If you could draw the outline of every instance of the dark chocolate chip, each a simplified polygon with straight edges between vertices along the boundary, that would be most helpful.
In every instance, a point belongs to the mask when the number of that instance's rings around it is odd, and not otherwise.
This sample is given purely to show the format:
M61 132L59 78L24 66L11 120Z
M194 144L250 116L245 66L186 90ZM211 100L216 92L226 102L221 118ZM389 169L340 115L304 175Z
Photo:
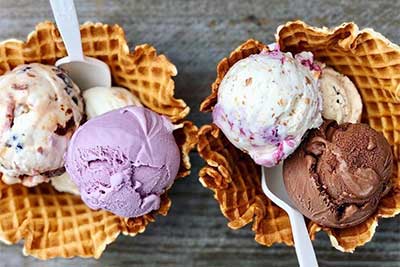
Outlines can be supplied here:
M33 68L31 66L27 66L25 67L20 71L27 72L25 71L30 70Z
M25 66L25 67L17 72L18 73L23 73L27 71L32 69L32 67L30 66Z
M72 88L73 86L72 80L69 77L65 72L60 69L57 73L56 71L56 75L64 82L67 87Z
M336 93L336 95L340 95L340 93L334 85L333 88Z
M57 135L62 136L66 135L71 128L75 126L74 118L72 116L67 122L65 126L59 125L61 124L57 124L57 127L55 131L54 131Z
M76 105L78 105L78 98L75 96L74 97L73 95L72 100Z
M346 208L346 205L344 204L341 205L336 208L336 214L338 218L341 218L343 215Z
M22 150L23 148L23 144L19 143L16 145L16 150L17 152Z
M70 96L73 92L72 93L72 88L71 88L67 86L65 87L64 88L65 92Z
M50 177L48 178L53 177L61 175L65 172L65 168L63 167L60 168L41 173L42 176L48 177Z

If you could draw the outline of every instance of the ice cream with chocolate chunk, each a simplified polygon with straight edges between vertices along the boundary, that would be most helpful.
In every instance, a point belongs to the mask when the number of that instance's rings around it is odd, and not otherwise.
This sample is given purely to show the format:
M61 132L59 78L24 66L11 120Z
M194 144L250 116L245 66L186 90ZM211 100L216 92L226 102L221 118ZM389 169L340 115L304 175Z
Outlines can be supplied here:
M322 115L325 119L334 120L340 124L348 122L353 123L360 122L361 118L363 105L360 94L352 81L346 76L329 67L324 67L320 79L320 87L323 99L323 108Z
M55 176L61 175L64 171L64 161L63 156L67 148L68 141L81 122L83 111L83 103L79 89L66 74L63 70L53 66L35 63L27 65L21 65L0 77L0 169L3 181L7 183L16 183L21 182L27 186L33 186Z
M393 166L393 157L390 145L381 133L377 132L366 124L352 124L348 123L340 125L333 121L325 121L320 129L312 130L302 144L284 163L283 175L286 188L291 199L296 206L305 216L323 226L341 228L357 225L367 219L376 209L380 200L390 190L390 182Z

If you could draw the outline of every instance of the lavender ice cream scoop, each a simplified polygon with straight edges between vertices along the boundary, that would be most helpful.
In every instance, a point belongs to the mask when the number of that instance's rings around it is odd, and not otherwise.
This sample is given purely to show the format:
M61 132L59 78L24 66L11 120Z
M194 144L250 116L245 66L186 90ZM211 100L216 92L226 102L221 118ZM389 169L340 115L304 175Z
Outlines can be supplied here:
M73 136L69 145L66 156L66 170L78 187L83 200L91 209L104 209L122 217L137 217L158 209L160 205L160 197L172 184L178 172L180 161L180 152L172 133L173 125L168 119L142 107L129 106L109 112L90 120L77 130Z

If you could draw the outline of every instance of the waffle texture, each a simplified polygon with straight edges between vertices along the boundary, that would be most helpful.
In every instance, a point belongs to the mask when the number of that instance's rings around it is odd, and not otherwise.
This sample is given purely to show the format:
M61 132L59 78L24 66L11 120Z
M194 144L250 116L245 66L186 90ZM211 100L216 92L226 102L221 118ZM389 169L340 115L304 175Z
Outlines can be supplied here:
M371 240L380 217L393 217L400 212L400 175L399 171L400 131L400 48L372 29L359 30L355 23L345 23L333 29L312 27L299 20L277 27L276 40L282 51L296 53L303 51L312 51L317 60L325 63L350 78L355 84L361 94L364 106L363 120L376 130L383 133L392 147L395 160L395 166L392 180L393 188L380 202L378 209L368 220L359 225L344 229L335 229L322 227L308 220L308 227L312 239L318 231L323 230L329 235L332 245L339 250L349 252ZM287 214L268 200L262 192L260 184L260 168L245 154L233 146L216 126L212 124L203 126L199 132L198 151L207 164L200 172L200 180L203 185L213 191L223 214L229 221L228 226L234 229L240 228L252 221L256 242L269 246L278 242L293 245L290 223ZM217 67L217 77L212 86L211 95L204 100L200 107L203 112L211 111L217 100L218 87L224 76L232 65L239 60L267 48L264 44L254 40L249 40L232 52L230 56L221 60Z
M24 238L24 254L43 259L58 257L68 258L77 256L99 258L107 245L115 240L120 233L132 236L143 232L148 224L154 221L157 214L166 215L172 203L166 193L162 196L160 209L149 214L136 218L122 218L105 211L92 211L81 201L80 197L55 191L49 183L32 188L27 188L19 184L11 185L0 183L0 240L8 244L13 244ZM137 46L133 52L129 50L123 29L117 25L112 26L99 23L86 23L81 26L82 43L85 56L96 57L108 64L112 74L113 84L124 87L132 91L145 106L160 114L167 116L177 125L174 135L181 152L181 163L178 177L187 176L190 172L189 152L194 148L197 142L197 127L184 119L189 112L189 108L183 100L174 98L174 83L172 79L177 73L175 66L163 55L157 55L155 48L147 44ZM37 25L36 29L30 34L25 42L11 39L0 43L0 75L20 64L38 62L45 64L54 64L58 59L67 55L58 30L52 22L45 22Z

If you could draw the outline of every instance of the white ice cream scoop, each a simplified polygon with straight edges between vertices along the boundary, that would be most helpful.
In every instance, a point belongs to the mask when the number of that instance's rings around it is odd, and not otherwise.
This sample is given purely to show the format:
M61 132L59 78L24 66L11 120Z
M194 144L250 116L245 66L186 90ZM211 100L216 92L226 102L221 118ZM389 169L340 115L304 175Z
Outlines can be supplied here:
M321 97L318 85L318 80L310 67L312 63L312 54L306 52L301 54L303 60L298 60L299 55L294 56L290 53L285 53L277 50L265 51L240 60L230 68L219 85L218 94L218 100L213 110L213 121L222 131L231 143L241 150L249 154L256 163L268 167L275 166L290 155L300 144L304 135L308 129L317 128L322 124L321 109ZM303 62L311 62L307 65Z
M355 123L360 122L361 119L363 106L361 97L354 83L346 76L329 67L325 67L322 71L322 74L320 80L320 88L323 99L323 109L322 114L325 119L329 119L337 121L339 125L346 122Z
M60 59L56 62L56 66L62 67L79 87L82 90L97 86L111 87L111 74L108 65L97 59L84 56L82 46L79 24L73 0L50 0L51 7L60 33L66 48L68 56Z
M292 230L295 248L300 267L317 267L318 265L315 253L308 232L303 215L294 207L289 198L283 180L283 168L281 164L271 168L262 167L262 188L267 197L278 206L287 212L289 217Z
M91 119L109 111L131 105L141 107L142 105L139 99L128 90L124 88L118 87L96 87L85 90L83 93L83 96L85 104L85 108L86 114L88 119Z

